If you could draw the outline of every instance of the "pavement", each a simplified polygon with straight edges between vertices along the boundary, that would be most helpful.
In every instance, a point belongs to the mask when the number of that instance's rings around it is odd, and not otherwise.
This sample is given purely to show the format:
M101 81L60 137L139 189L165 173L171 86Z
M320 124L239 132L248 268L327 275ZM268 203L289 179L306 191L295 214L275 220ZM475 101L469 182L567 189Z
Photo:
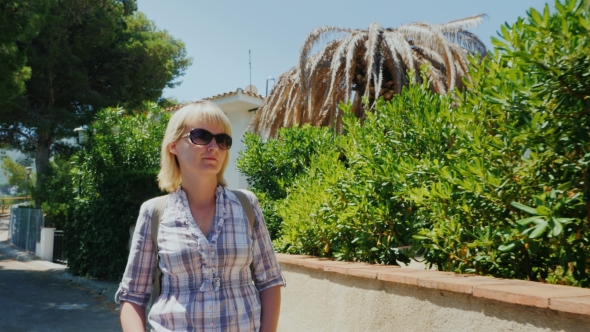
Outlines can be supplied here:
M113 299L118 287L118 283L85 278L71 275L67 270L67 266L42 260L34 255L8 243L8 215L0 215L0 297L5 296L10 300L21 297L10 295L9 291L28 286L21 284L26 282L33 286L42 281L53 280L48 284L57 287L54 291L59 292L60 296L71 288L86 296L71 295L72 299L76 299L85 308L84 312L92 312L87 308L94 308L102 313L99 315L107 315L110 322L114 316L118 326L116 330L120 330L118 323L118 308ZM51 290L42 290L33 297L42 298L45 292ZM0 316L0 330L4 332L5 322ZM26 331L53 331L52 329L26 329ZM77 307L66 307L72 304L62 303L64 310L69 310ZM107 331L106 326L102 326L99 331ZM21 303L25 309L31 305ZM7 307L4 311L12 309L17 310L13 307ZM15 327L11 327L9 331L13 331ZM2 303L0 307L8 304ZM90 331L95 329L85 328ZM23 281L19 285L19 279ZM106 309L108 313L101 311ZM55 331L64 330L60 328Z

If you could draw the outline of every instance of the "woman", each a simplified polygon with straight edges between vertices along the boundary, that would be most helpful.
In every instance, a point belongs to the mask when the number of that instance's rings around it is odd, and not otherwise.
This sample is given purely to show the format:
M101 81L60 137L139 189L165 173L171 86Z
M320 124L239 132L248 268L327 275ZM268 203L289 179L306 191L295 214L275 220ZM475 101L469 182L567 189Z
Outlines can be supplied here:
M160 187L170 193L161 217L156 246L151 236L150 223L156 199L149 200L142 205L132 241L128 263L118 292L121 309L121 322L124 331L143 331L145 327L145 309L149 301L152 286L155 249L160 257L159 266L162 272L161 295L155 299L148 316L148 320L154 331L277 331L280 302L280 287L285 285L257 199L251 192L247 194L255 215L254 226L250 227L247 216L235 195L226 186L223 176L228 160L231 143L231 125L225 114L212 102L200 101L182 108L170 118L161 149L161 168L158 178Z

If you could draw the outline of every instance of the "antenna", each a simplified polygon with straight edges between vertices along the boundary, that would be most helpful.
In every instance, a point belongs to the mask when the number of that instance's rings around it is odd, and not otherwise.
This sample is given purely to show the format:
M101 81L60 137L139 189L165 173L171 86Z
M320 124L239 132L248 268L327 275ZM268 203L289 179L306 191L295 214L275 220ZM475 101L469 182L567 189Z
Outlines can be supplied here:
M252 85L251 78L252 67L251 64L251 50L249 50L249 64L250 78L249 85Z
M275 83L276 85L276 81L275 78L274 78L270 76L269 76L266 81L266 96L268 96L268 84L269 80L272 80L273 82L273 87Z

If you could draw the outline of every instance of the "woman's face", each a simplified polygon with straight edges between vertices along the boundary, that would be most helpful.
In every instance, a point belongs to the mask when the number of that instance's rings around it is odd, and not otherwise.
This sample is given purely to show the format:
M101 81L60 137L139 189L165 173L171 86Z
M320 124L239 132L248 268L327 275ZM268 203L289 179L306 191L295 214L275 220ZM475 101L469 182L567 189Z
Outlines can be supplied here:
M181 137L179 140L169 145L169 149L172 154L176 155L181 171L182 176L186 176L193 174L200 176L209 176L216 177L223 165L229 150L220 149L214 137L208 144L202 145L193 144L189 137ZM215 135L225 132L222 126L206 122L197 122L195 123L187 123L181 136L185 136L193 129L197 128L204 129Z

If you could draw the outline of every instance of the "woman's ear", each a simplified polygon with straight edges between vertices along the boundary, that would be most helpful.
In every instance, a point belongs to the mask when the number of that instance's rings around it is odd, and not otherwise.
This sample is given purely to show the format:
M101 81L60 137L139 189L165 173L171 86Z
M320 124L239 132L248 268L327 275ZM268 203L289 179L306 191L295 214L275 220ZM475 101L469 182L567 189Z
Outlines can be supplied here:
M173 142L169 144L168 147L169 152L175 155L178 155L177 146L176 147L177 143L178 142Z

